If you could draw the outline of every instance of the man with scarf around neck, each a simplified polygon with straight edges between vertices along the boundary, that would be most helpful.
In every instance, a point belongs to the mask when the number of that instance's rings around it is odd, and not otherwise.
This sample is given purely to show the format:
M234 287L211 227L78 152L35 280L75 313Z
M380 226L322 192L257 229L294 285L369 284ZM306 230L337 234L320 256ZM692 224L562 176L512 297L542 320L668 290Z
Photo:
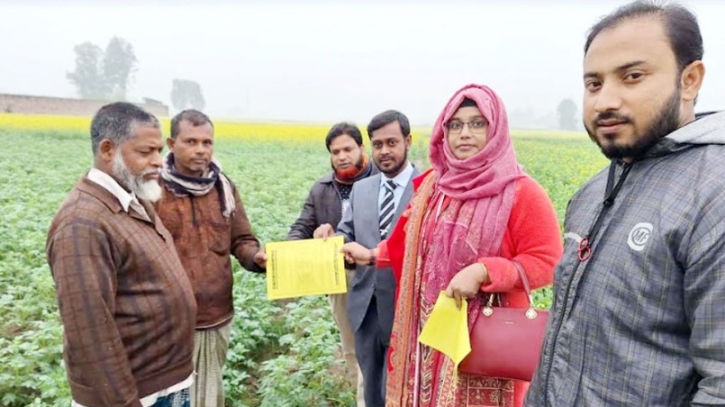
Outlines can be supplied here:
M371 162L365 151L360 130L353 123L341 122L332 126L327 135L325 141L330 157L332 171L315 182L304 204L297 220L291 225L287 240L312 239L316 229L322 225L338 225L343 213L349 205L352 188L354 183L379 172ZM357 385L357 406L364 406L363 391L363 378L359 368L355 352L354 334L347 316L348 294L335 294L328 297L336 324L340 332L342 349L346 364L348 381ZM346 265L348 290L350 289L354 275L355 265Z
M555 272L555 293L540 362L527 396L526 405L534 407L613 406L725 406L725 112L696 116L695 104L704 79L703 43L696 15L680 5L638 1L621 7L594 25L585 41L583 64L583 119L590 137L612 163L592 178L570 199L565 218L565 250Z
M395 311L390 346L386 395L386 407L457 407L522 406L528 383L456 372L454 362L443 354L419 342L419 336L441 291L460 304L462 298L467 298L469 332L477 322L484 304L492 293L503 293L511 307L528 308L529 304L516 263L525 271L532 289L552 284L554 265L561 255L562 243L556 214L546 191L518 165L509 129L505 106L497 94L487 86L472 84L459 89L447 103L433 126L429 150L432 168L413 180L415 194L390 235L375 247L364 247L355 242L347 243L342 249L347 259L361 265L374 265L380 270L392 266L396 282ZM517 349L499 349L503 353L515 353Z
M346 242L355 241L366 247L373 247L386 238L407 205L413 193L412 179L420 173L407 158L412 140L409 121L405 115L395 110L388 110L373 117L368 125L367 131L372 147L373 162L381 172L355 183L351 195L349 209L344 213L335 233L331 225L321 225L315 232L315 237L329 237L335 234L343 236ZM378 270L372 265L357 265L351 288L348 294L348 316L354 332L357 359L363 374L365 389L365 402L367 407L382 407L385 401L386 362L394 311L395 280L391 269Z
M198 306L194 348L195 383L192 389L192 406L201 407L224 406L222 371L226 358L233 318L233 279L230 255L234 256L246 270L262 274L266 269L266 256L252 230L239 194L233 182L222 172L219 164L213 157L214 131L212 122L204 113L194 110L184 110L172 119L170 135L167 142L170 152L166 155L161 173L164 196L156 203L157 212L172 235L182 263L191 280Z

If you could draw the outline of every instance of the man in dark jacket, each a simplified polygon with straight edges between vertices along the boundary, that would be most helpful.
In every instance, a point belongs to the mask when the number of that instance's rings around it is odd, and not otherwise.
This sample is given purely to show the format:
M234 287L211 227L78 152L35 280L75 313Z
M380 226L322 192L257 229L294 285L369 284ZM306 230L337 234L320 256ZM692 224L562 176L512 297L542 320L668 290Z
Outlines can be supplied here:
M287 236L288 240L311 239L315 230L322 224L338 225L343 213L349 206L350 194L354 183L378 172L365 152L361 132L354 124L343 122L333 125L326 138L326 145L329 152L333 171L320 178L313 186L298 218L291 227ZM354 335L347 316L347 294L337 294L328 296L335 321L340 332L343 352L346 362L349 381L357 383L357 394L358 406L364 406L363 395L363 379L357 363L355 352ZM354 276L354 265L346 265L348 290Z
M725 179L725 112L696 116L695 107L705 74L702 37L695 15L680 5L640 1L626 5L605 17L592 28L585 44L583 116L589 136L612 163L589 181L569 200L564 227L565 246L562 258L555 271L554 296L540 362L527 394L526 405L533 407L624 406L725 406L725 254Z

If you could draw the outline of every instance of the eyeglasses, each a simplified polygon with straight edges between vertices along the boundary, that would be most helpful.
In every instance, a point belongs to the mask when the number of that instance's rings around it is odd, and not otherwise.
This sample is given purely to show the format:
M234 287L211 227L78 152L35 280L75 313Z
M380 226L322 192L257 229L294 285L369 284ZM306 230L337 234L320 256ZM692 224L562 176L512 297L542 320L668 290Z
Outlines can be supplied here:
M450 133L457 134L462 132L464 126L468 125L470 133L483 133L488 125L488 122L484 119L476 119L469 122L463 122L459 120L453 120L447 123L446 123L445 127L449 130Z

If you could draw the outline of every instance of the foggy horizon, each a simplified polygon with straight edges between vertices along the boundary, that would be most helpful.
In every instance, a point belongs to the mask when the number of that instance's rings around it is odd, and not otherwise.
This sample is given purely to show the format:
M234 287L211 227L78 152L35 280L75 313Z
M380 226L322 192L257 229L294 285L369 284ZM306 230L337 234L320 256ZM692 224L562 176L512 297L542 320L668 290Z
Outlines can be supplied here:
M188 79L200 83L206 103L204 111L215 119L311 122L352 121L363 127L373 115L390 108L402 111L414 125L431 125L453 92L469 82L490 85L503 99L514 128L527 109L544 124L556 119L556 110L561 99L573 99L581 115L583 46L587 31L602 16L628 1L518 1L388 2L329 2L249 1L242 4L217 0L209 3L134 0L105 2L75 1L60 5L49 1L5 2L0 6L0 50L0 93L71 98L79 97L65 75L75 69L75 46L87 41L104 48L114 35L132 44L138 61L126 99L138 103L145 97L161 101L176 113L170 99L172 79ZM725 15L725 1L691 0L679 2L697 14L704 41L706 74L696 111L725 110L725 29L719 20Z

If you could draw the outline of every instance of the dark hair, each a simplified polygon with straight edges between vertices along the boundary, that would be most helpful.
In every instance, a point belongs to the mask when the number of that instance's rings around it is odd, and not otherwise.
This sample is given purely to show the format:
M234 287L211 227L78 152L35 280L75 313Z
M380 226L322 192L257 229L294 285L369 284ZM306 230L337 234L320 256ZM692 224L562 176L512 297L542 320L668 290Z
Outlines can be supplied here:
M408 118L400 112L395 110L388 110L373 117L367 127L367 133L370 139L372 137L372 133L377 130L389 124L397 121L400 127L403 137L410 135L410 126Z
M91 134L92 150L94 155L98 152L98 148L101 142L106 139L111 140L116 146L135 136L135 129L139 126L151 126L158 129L160 125L157 118L143 109L133 104L125 102L115 102L102 107L97 111L92 120L90 130Z
M662 5L658 5L651 1L639 0L618 8L612 13L604 17L590 29L584 49L586 55L593 40L603 31L613 28L626 21L631 19L649 16L658 17L663 21L669 41L676 58L680 72L691 63L703 58L704 51L702 37L696 16L689 10L681 5L673 3Z
M478 108L478 107L475 101L469 98L465 98L459 106L458 108L469 107L474 107Z
M325 140L328 151L330 151L330 145L334 139L342 135L348 135L354 139L358 146L362 146L363 142L361 133L358 127L354 123L348 122L341 122L332 126L327 135Z
M208 123L213 127L213 123L207 115L197 110L193 109L188 109L179 113L172 118L170 125L170 136L173 140L177 137L180 131L179 127L182 121L189 122L192 126L196 127L204 125Z

